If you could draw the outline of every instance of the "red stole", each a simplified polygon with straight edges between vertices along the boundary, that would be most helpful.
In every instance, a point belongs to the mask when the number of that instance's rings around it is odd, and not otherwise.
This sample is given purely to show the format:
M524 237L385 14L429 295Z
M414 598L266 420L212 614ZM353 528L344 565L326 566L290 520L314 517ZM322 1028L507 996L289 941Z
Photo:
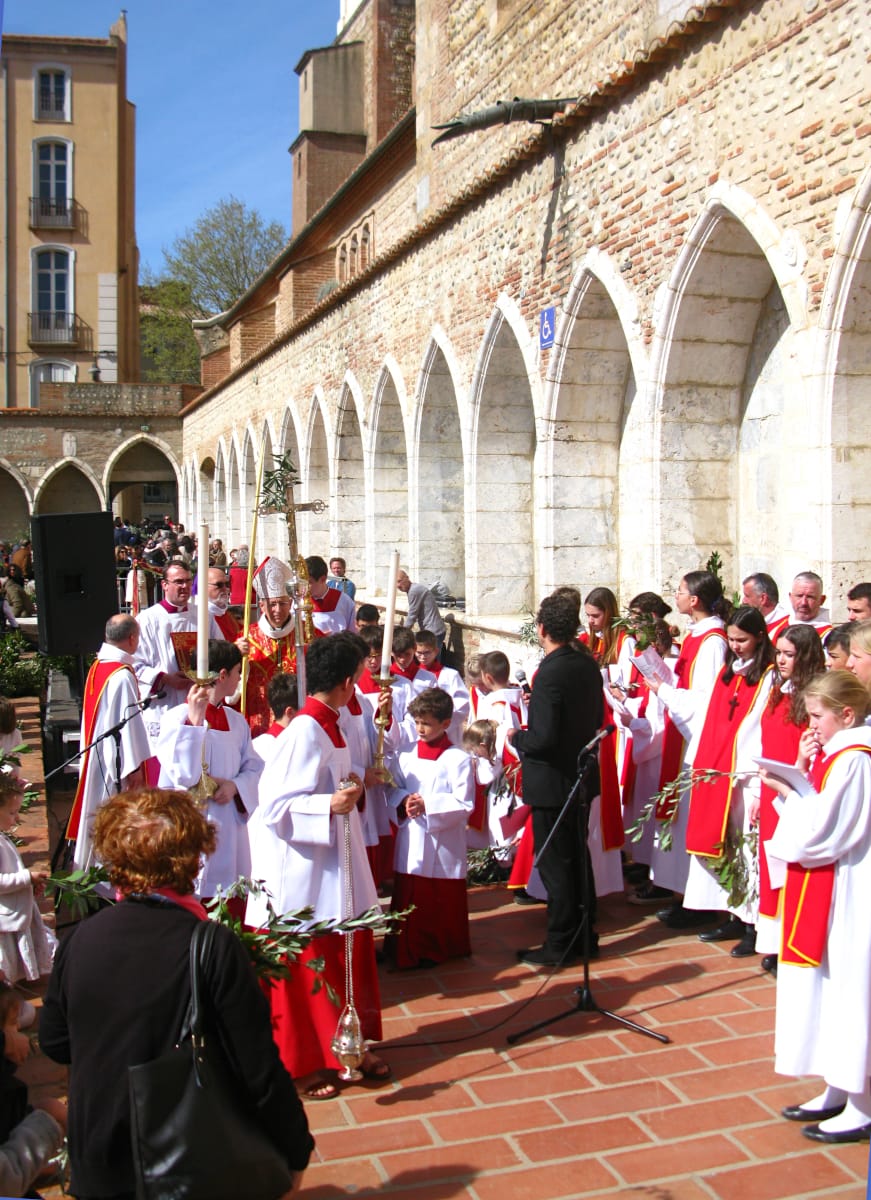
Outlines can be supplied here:
M695 768L734 772L738 735L744 721L750 713L771 668L766 669L757 685L748 685L744 677L736 674L727 684L723 679L728 668L724 667L718 676L711 696L695 759ZM690 804L686 838L687 853L716 859L722 856L732 796L735 785L734 779L721 777L708 782L697 782L690 788L689 799Z
M241 635L241 629L235 617L228 611L221 614L215 612L212 615L227 642L235 642Z
M791 764L796 762L801 735L807 725L797 726L789 720L791 695L773 690L761 718L761 752L763 757ZM761 915L773 919L779 915L780 890L771 887L767 856L764 852L759 852L759 911ZM761 799L759 823L759 842L760 848L773 836L778 822L778 816L774 805L775 791L763 781L761 789Z
M625 837L622 816L620 785L617 768L618 739L616 730L604 737L599 746L600 796L600 816L603 851L623 848ZM598 666L602 669L603 640L583 632L577 639L590 650ZM625 630L620 629L612 647L615 664L626 635ZM602 728L610 723L610 709L605 705Z
M632 740L630 736L627 740L624 758L621 782L623 793L623 803L624 809L630 807L633 801L637 770L636 764L632 752ZM645 718L650 698L650 689L637 667L633 665L630 675L630 686L634 685L641 699L637 713L637 719Z
M313 610L320 613L326 613L335 611L343 594L341 590L328 587L325 595L319 598L311 595Z
M308 697L300 712L312 718L326 733L335 748L344 748L346 743L339 728L339 712L314 697Z
M816 967L820 965L826 945L835 874L835 863L809 868L802 867L799 863L789 863L782 893L782 938L780 960L791 965ZM819 792L824 789L832 766L841 755L854 750L871 755L871 748L865 745L844 746L830 757L820 756L815 762L810 773L815 790Z
M109 678L118 670L128 670L135 675L131 666L123 662L95 660L90 669L85 685L83 703L84 744L88 747L93 740L96 722L100 704ZM78 835L90 754L90 749L82 757L79 779L66 833L67 840L76 840Z
M421 759L433 761L438 759L446 750L452 748L452 744L448 736L447 731L432 742L417 741L417 756Z
M783 632L790 624L790 617L788 614L774 622L771 626L767 626L768 635L772 645L776 645L777 639L781 636Z
M684 738L666 710L663 737L663 747L659 784L660 790L678 777L682 768L685 749ZM703 644L712 637L717 637L726 643L725 631L716 627L699 637L687 636L684 640L674 669L677 689L691 689L695 662ZM672 800L667 802L660 800L657 805L655 817L660 820L670 820L678 801Z

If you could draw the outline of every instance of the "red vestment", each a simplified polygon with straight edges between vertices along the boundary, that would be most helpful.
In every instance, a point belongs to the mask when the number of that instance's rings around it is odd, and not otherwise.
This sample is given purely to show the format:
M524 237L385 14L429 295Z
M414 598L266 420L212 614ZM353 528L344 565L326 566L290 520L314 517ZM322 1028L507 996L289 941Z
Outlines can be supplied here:
M128 670L135 677L132 667L124 663L118 662L95 660L90 668L85 685L83 700L83 719L86 747L92 743L100 704L108 680L117 670ZM90 751L88 749L81 758L79 779L65 837L69 840L75 840L78 836Z
M766 706L761 719L761 753L763 757L792 765L796 762L801 735L807 725L807 720L800 727L788 720L791 701L790 695L772 690L771 699L778 701L773 706L770 701ZM779 794L763 781L761 789L759 825L759 914L774 919L779 915L780 889L773 889L771 885L767 857L763 849L765 843L773 836L778 819L773 800Z
M249 629L248 639L250 644L248 675L245 697L246 701L245 715L253 736L266 732L271 724L271 716L267 693L268 684L276 673L296 673L296 651L293 632L275 640L263 634L259 624L252 624Z

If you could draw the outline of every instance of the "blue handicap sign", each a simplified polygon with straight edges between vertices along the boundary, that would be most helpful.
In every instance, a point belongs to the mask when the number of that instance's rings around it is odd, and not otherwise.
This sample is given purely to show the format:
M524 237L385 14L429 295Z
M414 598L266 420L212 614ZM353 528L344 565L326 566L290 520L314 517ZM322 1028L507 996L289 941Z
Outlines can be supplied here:
M542 349L551 347L554 343L555 337L555 307L551 306L543 310L540 315L540 346Z

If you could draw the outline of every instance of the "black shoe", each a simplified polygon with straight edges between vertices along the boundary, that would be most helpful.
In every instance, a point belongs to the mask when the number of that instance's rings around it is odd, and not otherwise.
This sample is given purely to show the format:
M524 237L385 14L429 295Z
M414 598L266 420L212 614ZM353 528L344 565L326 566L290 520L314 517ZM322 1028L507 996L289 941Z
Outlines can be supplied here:
M827 1132L822 1130L818 1125L807 1125L802 1130L802 1134L812 1140L828 1144L840 1144L862 1142L868 1142L871 1138L871 1122L860 1127L851 1130Z
M515 904L524 906L532 905L547 904L546 900L537 898L531 895L523 888L514 889L513 900Z
M679 903L657 911L656 917L669 928L676 929L683 929L694 928L704 924L708 924L716 918L716 914L702 910L691 910L685 908Z
M531 966L567 967L575 965L582 960L579 955L573 949L565 955L561 952L543 946L539 948L517 950L518 961Z
M760 964L763 970L775 976L777 975L778 961L778 956L775 954L768 954L763 956Z
M846 1106L842 1104L821 1109L813 1110L797 1105L784 1107L781 1111L781 1115L786 1119L792 1121L812 1121L819 1122L841 1114Z
M649 867L643 864L637 863L628 863L623 868L623 875L627 882L632 885L643 885L649 880Z
M737 938L743 939L746 930L744 923L737 918L731 917L714 929L704 931L698 935L700 940L704 942L712 942L733 940Z
M731 950L730 955L737 958L748 957L752 956L756 954L756 931L754 926L748 926L743 936Z
M651 882L647 882L628 895L627 900L629 904L639 906L662 903L673 898L673 894L670 890L659 887Z

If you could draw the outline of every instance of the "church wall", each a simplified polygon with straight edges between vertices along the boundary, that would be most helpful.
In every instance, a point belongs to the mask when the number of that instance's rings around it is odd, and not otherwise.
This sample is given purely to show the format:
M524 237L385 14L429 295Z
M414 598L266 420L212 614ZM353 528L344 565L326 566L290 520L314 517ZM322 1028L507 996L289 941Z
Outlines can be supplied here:
M490 163L503 138L541 139L541 154L507 170L497 184L282 346L257 362L184 420L185 454L214 455L219 437L296 405L301 429L308 431L311 399L320 388L329 420L319 426L309 490L327 499L342 383L350 371L364 396L366 417L358 435L383 470L386 462L368 422L372 398L388 358L404 383L403 434L408 449L410 565L435 579L441 554L452 591L490 574L495 542L481 540L474 482L483 476L475 450L497 405L490 401L473 444L473 380L479 396L498 394L497 361L480 366L489 324L502 296L514 306L526 334L534 380L524 400L536 431L521 475L533 474L534 591L568 579L631 591L673 583L715 549L724 550L732 578L756 565L785 581L796 560L831 575L831 514L848 515L852 488L863 505L865 492L842 452L836 465L827 461L829 432L819 417L825 374L818 361L816 322L837 243L838 208L848 204L869 164L871 85L867 62L868 2L785 2L742 6L602 112L562 133L491 129L432 150L447 192ZM603 329L593 309L576 312L584 333L573 334L564 310L580 270L592 254L612 280ZM541 60L538 87L565 89L583 74L570 38L550 54L533 28L526 31ZM454 103L497 96L501 67L481 53L474 81L470 48ZM675 273L681 257L697 254L688 237L719 195L733 205L720 224L724 240ZM539 312L554 303L566 343L548 351L537 349ZM436 22L473 20L476 5L419 4L417 41L428 12ZM424 370L436 328L451 349L451 366L438 362L438 407L433 410L433 377ZM562 5L517 6L524 21L542 10L556 46ZM305 517L300 527L320 540L304 549L323 552L330 524ZM862 420L838 426L854 435L860 464L871 440ZM450 84L418 60L420 93ZM349 573L382 572L367 535L366 561L349 563ZM866 350L849 354L847 337L839 363L862 376ZM869 572L868 551L856 548L852 572ZM427 166L420 146L427 132L419 110L418 173ZM639 29L654 18L640 5L633 18ZM834 473L839 477L837 499L825 494ZM512 597L505 610L516 611L526 598Z

